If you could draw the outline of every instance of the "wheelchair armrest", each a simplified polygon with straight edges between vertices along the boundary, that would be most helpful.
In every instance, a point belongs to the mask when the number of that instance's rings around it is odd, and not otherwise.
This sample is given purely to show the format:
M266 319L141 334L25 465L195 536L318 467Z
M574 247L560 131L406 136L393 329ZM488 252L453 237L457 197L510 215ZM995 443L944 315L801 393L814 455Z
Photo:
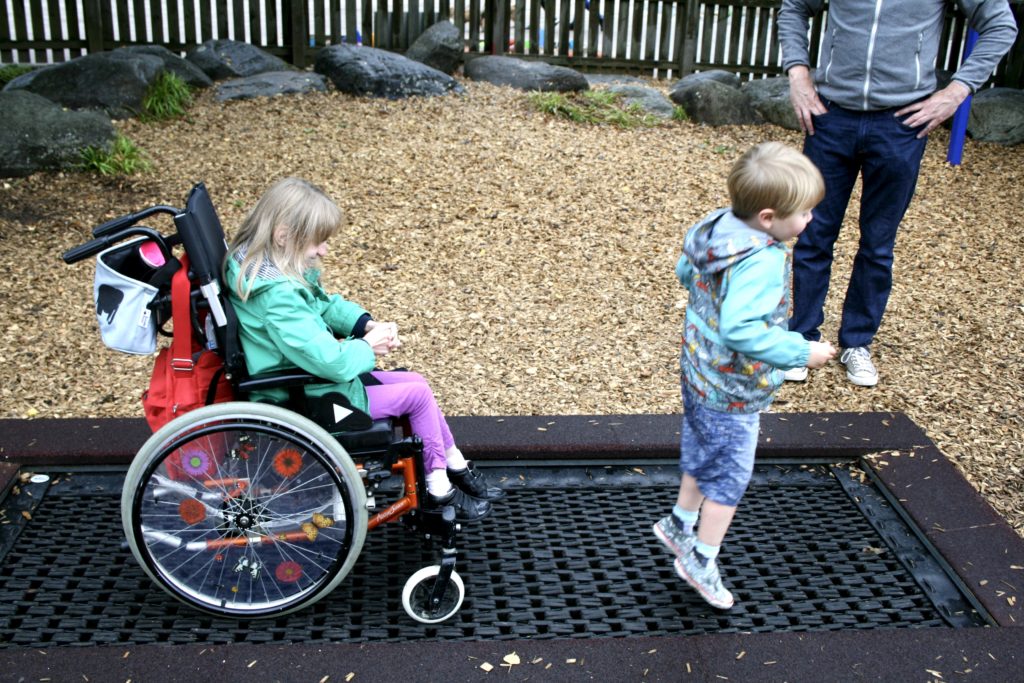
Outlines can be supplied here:
M357 408L340 392L332 391L320 396L306 396L303 386L309 385L334 383L329 380L301 371L284 371L275 373L267 373L247 378L238 382L235 388L242 394L271 389L287 389L289 396L286 407L307 417L334 433L338 431L361 431L371 429L374 424L373 419L365 412Z
M247 394L252 392L277 388L286 388L303 386L311 384L330 384L330 381L311 374L300 371L285 371L276 373L267 373L250 377L239 382L237 386L238 391Z

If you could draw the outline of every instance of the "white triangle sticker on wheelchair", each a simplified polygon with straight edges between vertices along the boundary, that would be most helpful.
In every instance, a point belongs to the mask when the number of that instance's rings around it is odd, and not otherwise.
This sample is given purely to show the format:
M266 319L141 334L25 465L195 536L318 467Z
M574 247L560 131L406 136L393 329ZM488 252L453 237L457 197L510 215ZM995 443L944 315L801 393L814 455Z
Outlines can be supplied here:
M353 411L337 404L333 404L334 417L335 425L341 422L348 417L353 414Z

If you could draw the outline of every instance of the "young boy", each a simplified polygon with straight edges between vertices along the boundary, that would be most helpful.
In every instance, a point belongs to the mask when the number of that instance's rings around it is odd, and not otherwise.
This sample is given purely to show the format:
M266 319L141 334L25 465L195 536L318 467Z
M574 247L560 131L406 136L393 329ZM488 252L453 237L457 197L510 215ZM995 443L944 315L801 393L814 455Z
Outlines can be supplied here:
M820 368L837 353L830 342L810 342L787 328L790 293L790 249L784 243L800 235L812 217L811 210L824 194L822 175L804 155L781 143L767 142L752 148L735 163L727 180L732 207L713 212L688 231L675 273L689 292L681 357L681 382L684 407L680 464L682 479L674 511L654 525L654 534L675 554L674 569L712 606L726 610L734 604L733 596L723 585L715 558L752 473L759 428L759 412L769 406L783 380L783 370L796 367Z

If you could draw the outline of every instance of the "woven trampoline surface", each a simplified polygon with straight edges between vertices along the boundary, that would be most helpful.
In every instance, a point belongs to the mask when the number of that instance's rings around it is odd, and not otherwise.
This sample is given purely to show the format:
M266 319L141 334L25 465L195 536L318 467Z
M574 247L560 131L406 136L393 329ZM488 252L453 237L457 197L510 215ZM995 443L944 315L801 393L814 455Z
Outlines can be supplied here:
M737 606L727 613L710 609L676 577L668 554L650 532L650 525L671 505L678 476L671 464L576 465L493 468L510 493L495 515L461 534L458 570L466 584L466 600L458 614L443 625L419 625L403 613L400 596L404 582L417 568L437 562L437 551L396 523L370 533L354 570L337 589L310 608L285 617L245 622L206 616L176 602L150 581L132 558L121 532L119 506L122 472L53 473L52 483L35 485L30 523L4 527L0 539L0 643L8 648L115 643L372 642L578 638L985 625L983 615L875 485L854 466L760 464L722 552L725 580L737 596Z

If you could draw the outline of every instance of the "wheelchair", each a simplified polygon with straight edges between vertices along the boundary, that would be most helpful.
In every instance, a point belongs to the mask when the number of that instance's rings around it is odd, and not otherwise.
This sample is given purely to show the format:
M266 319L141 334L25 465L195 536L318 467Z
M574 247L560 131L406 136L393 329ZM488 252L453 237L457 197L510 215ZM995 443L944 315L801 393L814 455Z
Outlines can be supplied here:
M421 444L402 419L373 420L350 405L333 404L327 411L306 396L305 386L327 381L301 371L248 377L222 269L227 248L222 227L204 184L193 186L184 209L159 204L109 221L93 229L93 239L62 254L66 264L76 263L120 244L155 243L166 266L181 265L172 250L180 245L187 256L192 331L219 355L237 400L207 405L178 416L154 433L134 456L125 479L121 502L122 525L131 551L147 575L170 595L204 613L241 619L278 616L308 607L337 587L356 563L368 531L398 520L427 540L440 540L440 562L414 572L401 591L404 610L416 621L428 624L443 622L460 610L466 588L455 568L459 526L452 506L427 511L420 505L426 493ZM165 276L147 307L160 334L171 317L171 289ZM245 400L253 391L283 387L290 398L284 406ZM172 215L175 231L169 235L139 223L156 214ZM391 476L401 476L400 495L383 494L381 484Z

